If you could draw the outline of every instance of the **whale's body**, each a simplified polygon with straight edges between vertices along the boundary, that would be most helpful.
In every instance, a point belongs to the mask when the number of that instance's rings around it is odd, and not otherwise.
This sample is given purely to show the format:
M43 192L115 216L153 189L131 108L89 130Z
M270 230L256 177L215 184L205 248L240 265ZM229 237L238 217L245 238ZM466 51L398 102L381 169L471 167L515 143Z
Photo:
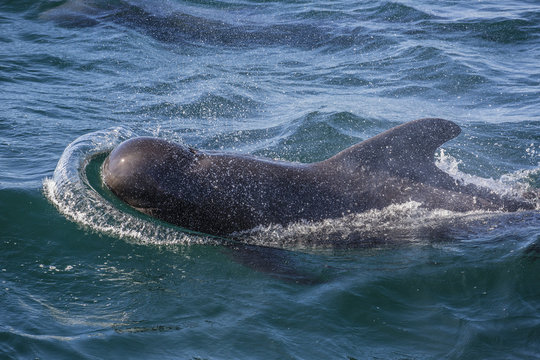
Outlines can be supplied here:
M462 212L474 210L497 210L512 211L532 208L531 204L519 200L503 198L488 190L472 185L462 185L434 165L434 153L438 146L460 134L460 128L452 122L441 119L421 119L398 126L351 147L324 161L309 164L291 163L235 154L200 151L160 139L142 137L126 141L113 150L103 164L102 175L104 183L121 199L138 210L156 218L193 230L215 235L226 235L261 225L290 223L302 220L322 220L384 207L413 200L419 202L426 208L439 208Z

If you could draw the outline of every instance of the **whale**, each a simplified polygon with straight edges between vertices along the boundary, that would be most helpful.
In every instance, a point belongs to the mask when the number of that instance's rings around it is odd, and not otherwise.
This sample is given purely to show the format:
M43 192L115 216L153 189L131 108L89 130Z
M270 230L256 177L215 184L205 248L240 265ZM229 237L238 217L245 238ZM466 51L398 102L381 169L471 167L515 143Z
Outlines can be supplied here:
M119 198L133 208L152 217L190 230L217 236L228 236L263 225L277 224L284 225L301 221L320 221L412 201L427 209L445 209L458 212L481 210L510 212L533 209L534 205L524 199L502 196L486 188L458 181L436 166L434 158L437 148L460 134L461 128L452 121L436 118L425 118L404 123L350 147L323 161L308 163L290 162L234 153L202 150L158 138L136 137L125 141L112 150L103 163L101 173L103 184Z
M232 21L224 19L213 19L194 13L187 7L161 6L152 2L115 1L93 0L67 0L40 13L39 18L46 21L51 21L62 27L73 28L83 28L96 26L104 24L113 24L134 30L167 44L180 44L184 45L199 42L210 45L241 47L258 46L272 46L281 45L312 49L314 47L326 45L334 37L320 27L304 23L282 24L269 25L252 21Z

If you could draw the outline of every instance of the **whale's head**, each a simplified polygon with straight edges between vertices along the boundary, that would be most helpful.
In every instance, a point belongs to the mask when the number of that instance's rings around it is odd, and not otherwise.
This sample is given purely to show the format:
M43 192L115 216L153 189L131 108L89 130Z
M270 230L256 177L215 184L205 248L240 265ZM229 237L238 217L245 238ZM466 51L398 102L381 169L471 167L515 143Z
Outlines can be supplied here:
M141 210L153 208L170 201L171 192L175 191L174 187L181 179L177 178L184 168L188 169L195 157L194 151L187 147L169 142L165 140L146 137L140 137L125 141L113 150L106 159L102 167L102 179L105 185L116 195L131 206Z

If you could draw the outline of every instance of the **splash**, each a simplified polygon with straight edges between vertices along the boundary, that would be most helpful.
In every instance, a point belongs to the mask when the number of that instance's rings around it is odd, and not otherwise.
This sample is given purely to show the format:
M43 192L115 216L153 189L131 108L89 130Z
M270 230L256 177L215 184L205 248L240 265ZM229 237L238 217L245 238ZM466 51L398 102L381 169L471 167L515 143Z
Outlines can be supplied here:
M487 188L502 197L511 197L523 199L528 199L532 202L536 202L536 208L540 210L540 191L531 184L536 179L540 180L540 165L534 169L521 170L511 173L502 175L499 179L484 178L465 173L459 170L459 166L462 162L448 154L443 148L436 154L435 165L447 173L456 180L465 184L472 184L481 187ZM529 153L529 148L526 152Z
M100 184L94 184L88 179L86 168L92 159L99 155L106 154L123 141L136 136L131 130L120 127L116 127L105 131L97 131L80 137L70 144L64 151L59 161L52 177L44 180L44 192L46 196L57 208L67 218L89 229L140 244L181 244L214 243L218 240L185 232L177 228L170 226L122 211L101 195L97 188Z
M481 211L462 213L445 210L430 210L423 208L419 202L412 201L400 204L394 204L382 209L376 209L361 213L350 214L340 218L314 222L306 221L299 222L284 226L278 225L260 226L248 231L234 234L252 244L283 248L308 249L373 247L407 243L420 243L453 239L465 234L465 230L474 224L484 224L497 213Z

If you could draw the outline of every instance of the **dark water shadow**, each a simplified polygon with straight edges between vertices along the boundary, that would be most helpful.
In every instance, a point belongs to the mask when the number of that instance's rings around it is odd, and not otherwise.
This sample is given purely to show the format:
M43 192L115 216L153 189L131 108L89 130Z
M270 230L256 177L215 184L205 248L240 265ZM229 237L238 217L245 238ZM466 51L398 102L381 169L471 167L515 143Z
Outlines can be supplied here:
M43 11L40 15L40 19L53 21L60 26L71 28L95 26L104 23L112 23L134 29L165 43L180 44L205 44L211 46L226 46L239 47L262 46L274 46L285 45L302 48L312 49L327 45L336 39L331 30L305 22L288 22L273 24L263 24L252 22L228 21L190 14L187 7L177 9L173 11L161 12L157 9L153 10L124 1L115 1L111 2L99 1L70 0L56 7Z

